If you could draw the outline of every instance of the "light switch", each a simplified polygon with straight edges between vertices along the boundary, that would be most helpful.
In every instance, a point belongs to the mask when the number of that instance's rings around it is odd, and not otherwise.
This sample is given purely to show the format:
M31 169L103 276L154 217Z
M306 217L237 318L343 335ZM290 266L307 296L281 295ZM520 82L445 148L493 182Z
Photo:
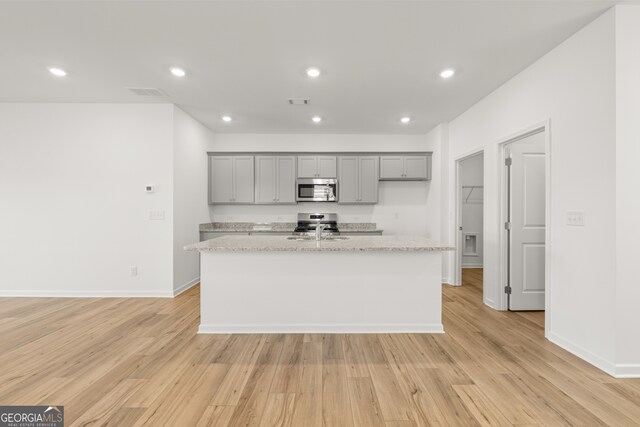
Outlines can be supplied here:
M149 220L165 220L165 211L159 210L151 210L153 211L149 211Z
M585 216L584 212L575 211L571 211L566 213L566 225L573 226L584 226L585 224Z

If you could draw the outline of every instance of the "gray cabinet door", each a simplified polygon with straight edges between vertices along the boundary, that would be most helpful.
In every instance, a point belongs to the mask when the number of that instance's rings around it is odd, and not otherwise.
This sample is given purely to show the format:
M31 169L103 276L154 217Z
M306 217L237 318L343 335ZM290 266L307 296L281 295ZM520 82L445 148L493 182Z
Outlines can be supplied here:
M321 178L337 178L336 156L318 156L317 161L317 176Z
M342 156L338 158L338 202L343 204L350 203L357 203L359 199L359 184L358 161L358 157L354 156Z
M220 203L233 203L233 157L229 156L215 156L213 157L209 157L209 204Z
M380 179L402 179L404 175L404 161L403 156L380 156Z
M378 203L379 162L379 157L375 156L362 156L358 159L359 168L358 166L359 174L359 203L364 203L373 204Z
M378 202L379 156L340 156L338 160L339 203L346 204L373 204Z
M233 203L254 203L254 156L235 156L233 159L233 188L234 190Z
M337 158L336 156L298 156L297 160L298 164L297 169L298 170L297 174L298 178L336 178L337 174L337 168L336 164Z
M317 165L317 156L298 156L297 163L297 174L298 178L315 178L318 176Z
M427 180L431 179L430 168L431 170L431 156L423 155L410 155L406 156L380 156L380 180Z
M274 156L257 156L255 159L255 168L256 178L255 182L256 190L256 198L255 202L258 204L268 204L275 203L277 199L276 175L277 171L277 158Z
M404 156L404 178L411 179L428 179L427 156Z
M276 178L275 182L276 190L276 203L296 204L296 156L281 156L276 158Z

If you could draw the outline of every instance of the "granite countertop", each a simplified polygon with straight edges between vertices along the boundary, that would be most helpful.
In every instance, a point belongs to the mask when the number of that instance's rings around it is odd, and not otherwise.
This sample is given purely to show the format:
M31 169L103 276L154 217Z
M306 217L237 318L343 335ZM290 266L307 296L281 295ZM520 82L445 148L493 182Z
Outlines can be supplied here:
M249 236L239 235L237 236L225 236L186 246L183 248L188 251L213 252L254 252L277 251L310 252L323 251L444 251L454 250L454 248L421 236L353 236L343 240L322 240L318 243L314 240L303 241L287 239L287 236Z
M293 232L297 224L295 223L264 223L242 222L214 222L210 223L200 224L199 228L200 232L223 232L227 233L234 232L269 231L276 232Z
M266 223L238 222L213 222L209 223L200 224L199 229L200 232L240 233L255 232L262 232L266 233L273 232L293 232L297 224L293 223L280 222ZM339 223L338 226L341 232L351 233L364 232L362 233L381 232L384 231L377 228L377 223Z

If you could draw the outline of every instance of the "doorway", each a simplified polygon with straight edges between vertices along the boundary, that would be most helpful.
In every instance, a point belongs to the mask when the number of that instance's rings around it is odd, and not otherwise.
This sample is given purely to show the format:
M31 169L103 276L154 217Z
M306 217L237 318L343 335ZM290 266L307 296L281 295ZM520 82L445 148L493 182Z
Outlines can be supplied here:
M479 295L483 295L484 249L484 152L480 151L457 160L456 164L457 174L457 220L456 283L460 285L465 284L471 284L479 290Z
M505 207L504 214L504 252L506 256L506 284L504 288L508 311L545 311L546 299L546 244L547 196L546 169L547 165L546 140L544 128L508 142L503 145L504 165L504 183L503 202Z

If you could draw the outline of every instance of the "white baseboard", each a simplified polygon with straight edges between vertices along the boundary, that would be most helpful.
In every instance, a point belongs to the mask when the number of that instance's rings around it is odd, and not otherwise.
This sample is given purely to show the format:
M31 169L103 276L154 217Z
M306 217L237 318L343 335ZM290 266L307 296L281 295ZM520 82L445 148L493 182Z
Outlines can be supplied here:
M28 297L32 298L49 297L78 298L164 298L173 298L173 292L166 292L148 291L144 292L136 291L45 291L23 290L8 291L0 290L0 297Z
M463 264L462 267L463 269L468 268L483 268L484 265L482 264Z
M495 306L495 302L492 300L488 298L484 298L483 300L485 305L486 305L495 310L499 310L500 309Z
M550 331L547 338L552 342L589 363L608 374L616 378L616 366L615 364L600 357L578 345Z
M180 286L173 291L173 296L175 297L189 289L194 286L200 282L200 277L198 277Z
M234 325L226 324L200 324L198 331L199 334L218 334L273 333L444 333L443 324L238 324Z
M640 378L640 364L616 364L615 373L615 378Z

